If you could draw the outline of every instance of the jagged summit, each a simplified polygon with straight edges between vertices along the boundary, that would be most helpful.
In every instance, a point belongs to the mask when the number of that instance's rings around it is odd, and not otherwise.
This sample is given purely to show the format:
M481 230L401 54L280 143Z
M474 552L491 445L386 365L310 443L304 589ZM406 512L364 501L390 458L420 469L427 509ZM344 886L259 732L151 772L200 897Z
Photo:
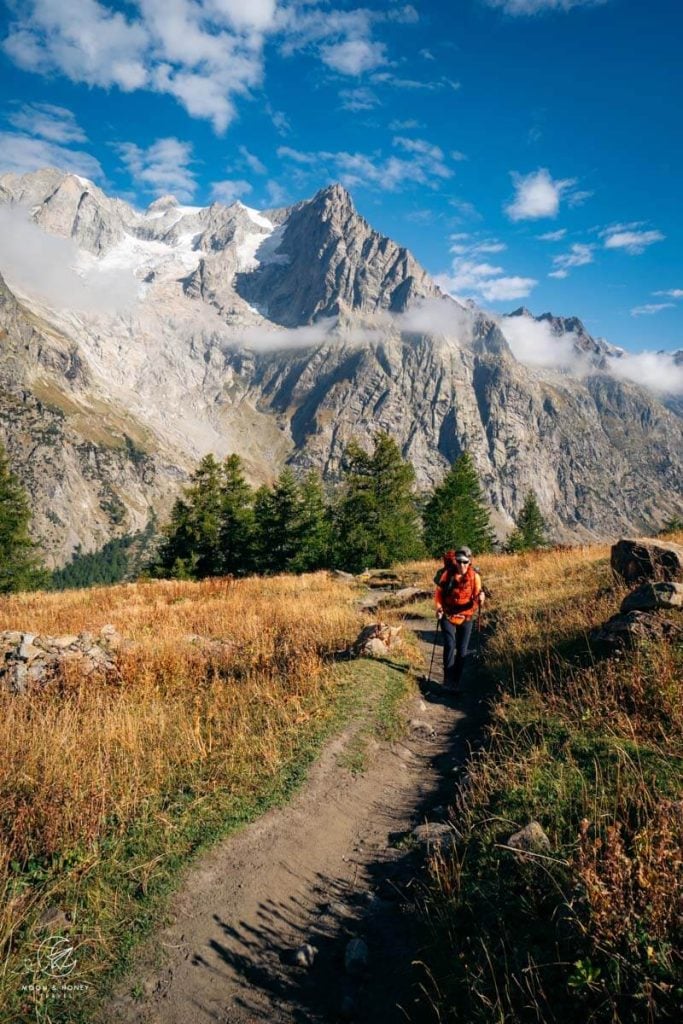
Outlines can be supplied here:
M149 214L164 211L171 209L176 208L180 205L178 200L174 194L167 194L158 198L148 205L146 212Z

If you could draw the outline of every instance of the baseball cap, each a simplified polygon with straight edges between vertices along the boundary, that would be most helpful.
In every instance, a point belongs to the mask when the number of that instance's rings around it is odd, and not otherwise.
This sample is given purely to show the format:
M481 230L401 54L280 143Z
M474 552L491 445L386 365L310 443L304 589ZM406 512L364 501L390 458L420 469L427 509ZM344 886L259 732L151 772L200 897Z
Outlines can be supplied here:
M463 560L470 561L472 556L472 552L470 548L466 546L462 546L456 550L456 560L459 561Z

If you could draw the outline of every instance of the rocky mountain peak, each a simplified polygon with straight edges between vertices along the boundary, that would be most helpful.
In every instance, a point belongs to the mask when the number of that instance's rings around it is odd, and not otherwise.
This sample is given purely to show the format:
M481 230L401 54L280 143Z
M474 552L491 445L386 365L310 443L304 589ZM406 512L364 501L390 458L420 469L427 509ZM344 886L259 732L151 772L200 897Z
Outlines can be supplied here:
M275 322L290 327L300 326L345 312L355 311L369 313L381 311L402 312L418 299L441 296L441 292L408 250L375 231L357 212L347 190L339 183L319 191L310 201L298 204L279 216L277 232L269 247L271 258L252 273L241 275L236 284L238 293Z
M171 209L176 208L180 205L178 200L174 194L167 194L158 198L148 205L146 212L148 215L158 213L163 213Z

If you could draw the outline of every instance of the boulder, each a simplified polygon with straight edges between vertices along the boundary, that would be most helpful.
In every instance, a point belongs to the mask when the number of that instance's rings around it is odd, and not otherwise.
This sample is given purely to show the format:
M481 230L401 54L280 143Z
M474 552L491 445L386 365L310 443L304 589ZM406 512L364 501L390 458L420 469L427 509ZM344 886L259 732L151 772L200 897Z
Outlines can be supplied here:
M522 853L547 853L551 848L550 840L540 824L536 821L531 821L529 824L509 837L507 842L507 846Z
M358 657L362 656L379 657L386 656L397 643L402 628L380 622L364 627L350 649L352 654Z
M601 643L613 648L624 647L634 647L643 642L657 643L674 642L683 638L683 627L669 618L660 617L651 612L634 610L624 614L616 614L601 626L591 631L590 638L593 642Z
M428 822L413 829L411 835L414 840L426 849L427 853L445 853L456 845L457 837L452 825L444 822Z
M632 611L649 611L661 609L683 608L683 583L667 582L652 582L643 584L627 595L622 602L620 609L622 615Z
M635 539L621 539L611 549L611 566L614 572L628 583L633 583L645 580L663 580L668 581L683 580L683 545L652 538L637 538Z

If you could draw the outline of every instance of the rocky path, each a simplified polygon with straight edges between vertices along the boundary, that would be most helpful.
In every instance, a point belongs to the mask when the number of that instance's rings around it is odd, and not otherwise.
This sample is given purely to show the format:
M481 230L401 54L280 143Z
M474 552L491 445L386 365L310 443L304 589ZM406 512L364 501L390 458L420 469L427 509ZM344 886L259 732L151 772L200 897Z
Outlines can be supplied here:
M477 688L476 663L471 663L464 698L442 698L436 686L412 698L407 713L412 722L404 740L390 746L378 745L365 772L355 775L338 764L349 733L330 744L298 794L287 807L275 809L219 845L190 870L171 908L171 922L145 951L140 966L105 1010L104 1019L122 1024L236 1024L352 1021L385 1023L428 1020L428 1008L421 1003L420 946L420 933L406 907L411 887L418 885L423 856L413 843L400 842L416 825L439 817L438 807L448 801L458 769L481 731L487 705ZM428 665L434 633L434 621L414 618L405 623L417 632ZM312 967L296 964L296 951L307 943L317 950ZM368 961L345 967L345 956L354 937L363 941L352 948Z

